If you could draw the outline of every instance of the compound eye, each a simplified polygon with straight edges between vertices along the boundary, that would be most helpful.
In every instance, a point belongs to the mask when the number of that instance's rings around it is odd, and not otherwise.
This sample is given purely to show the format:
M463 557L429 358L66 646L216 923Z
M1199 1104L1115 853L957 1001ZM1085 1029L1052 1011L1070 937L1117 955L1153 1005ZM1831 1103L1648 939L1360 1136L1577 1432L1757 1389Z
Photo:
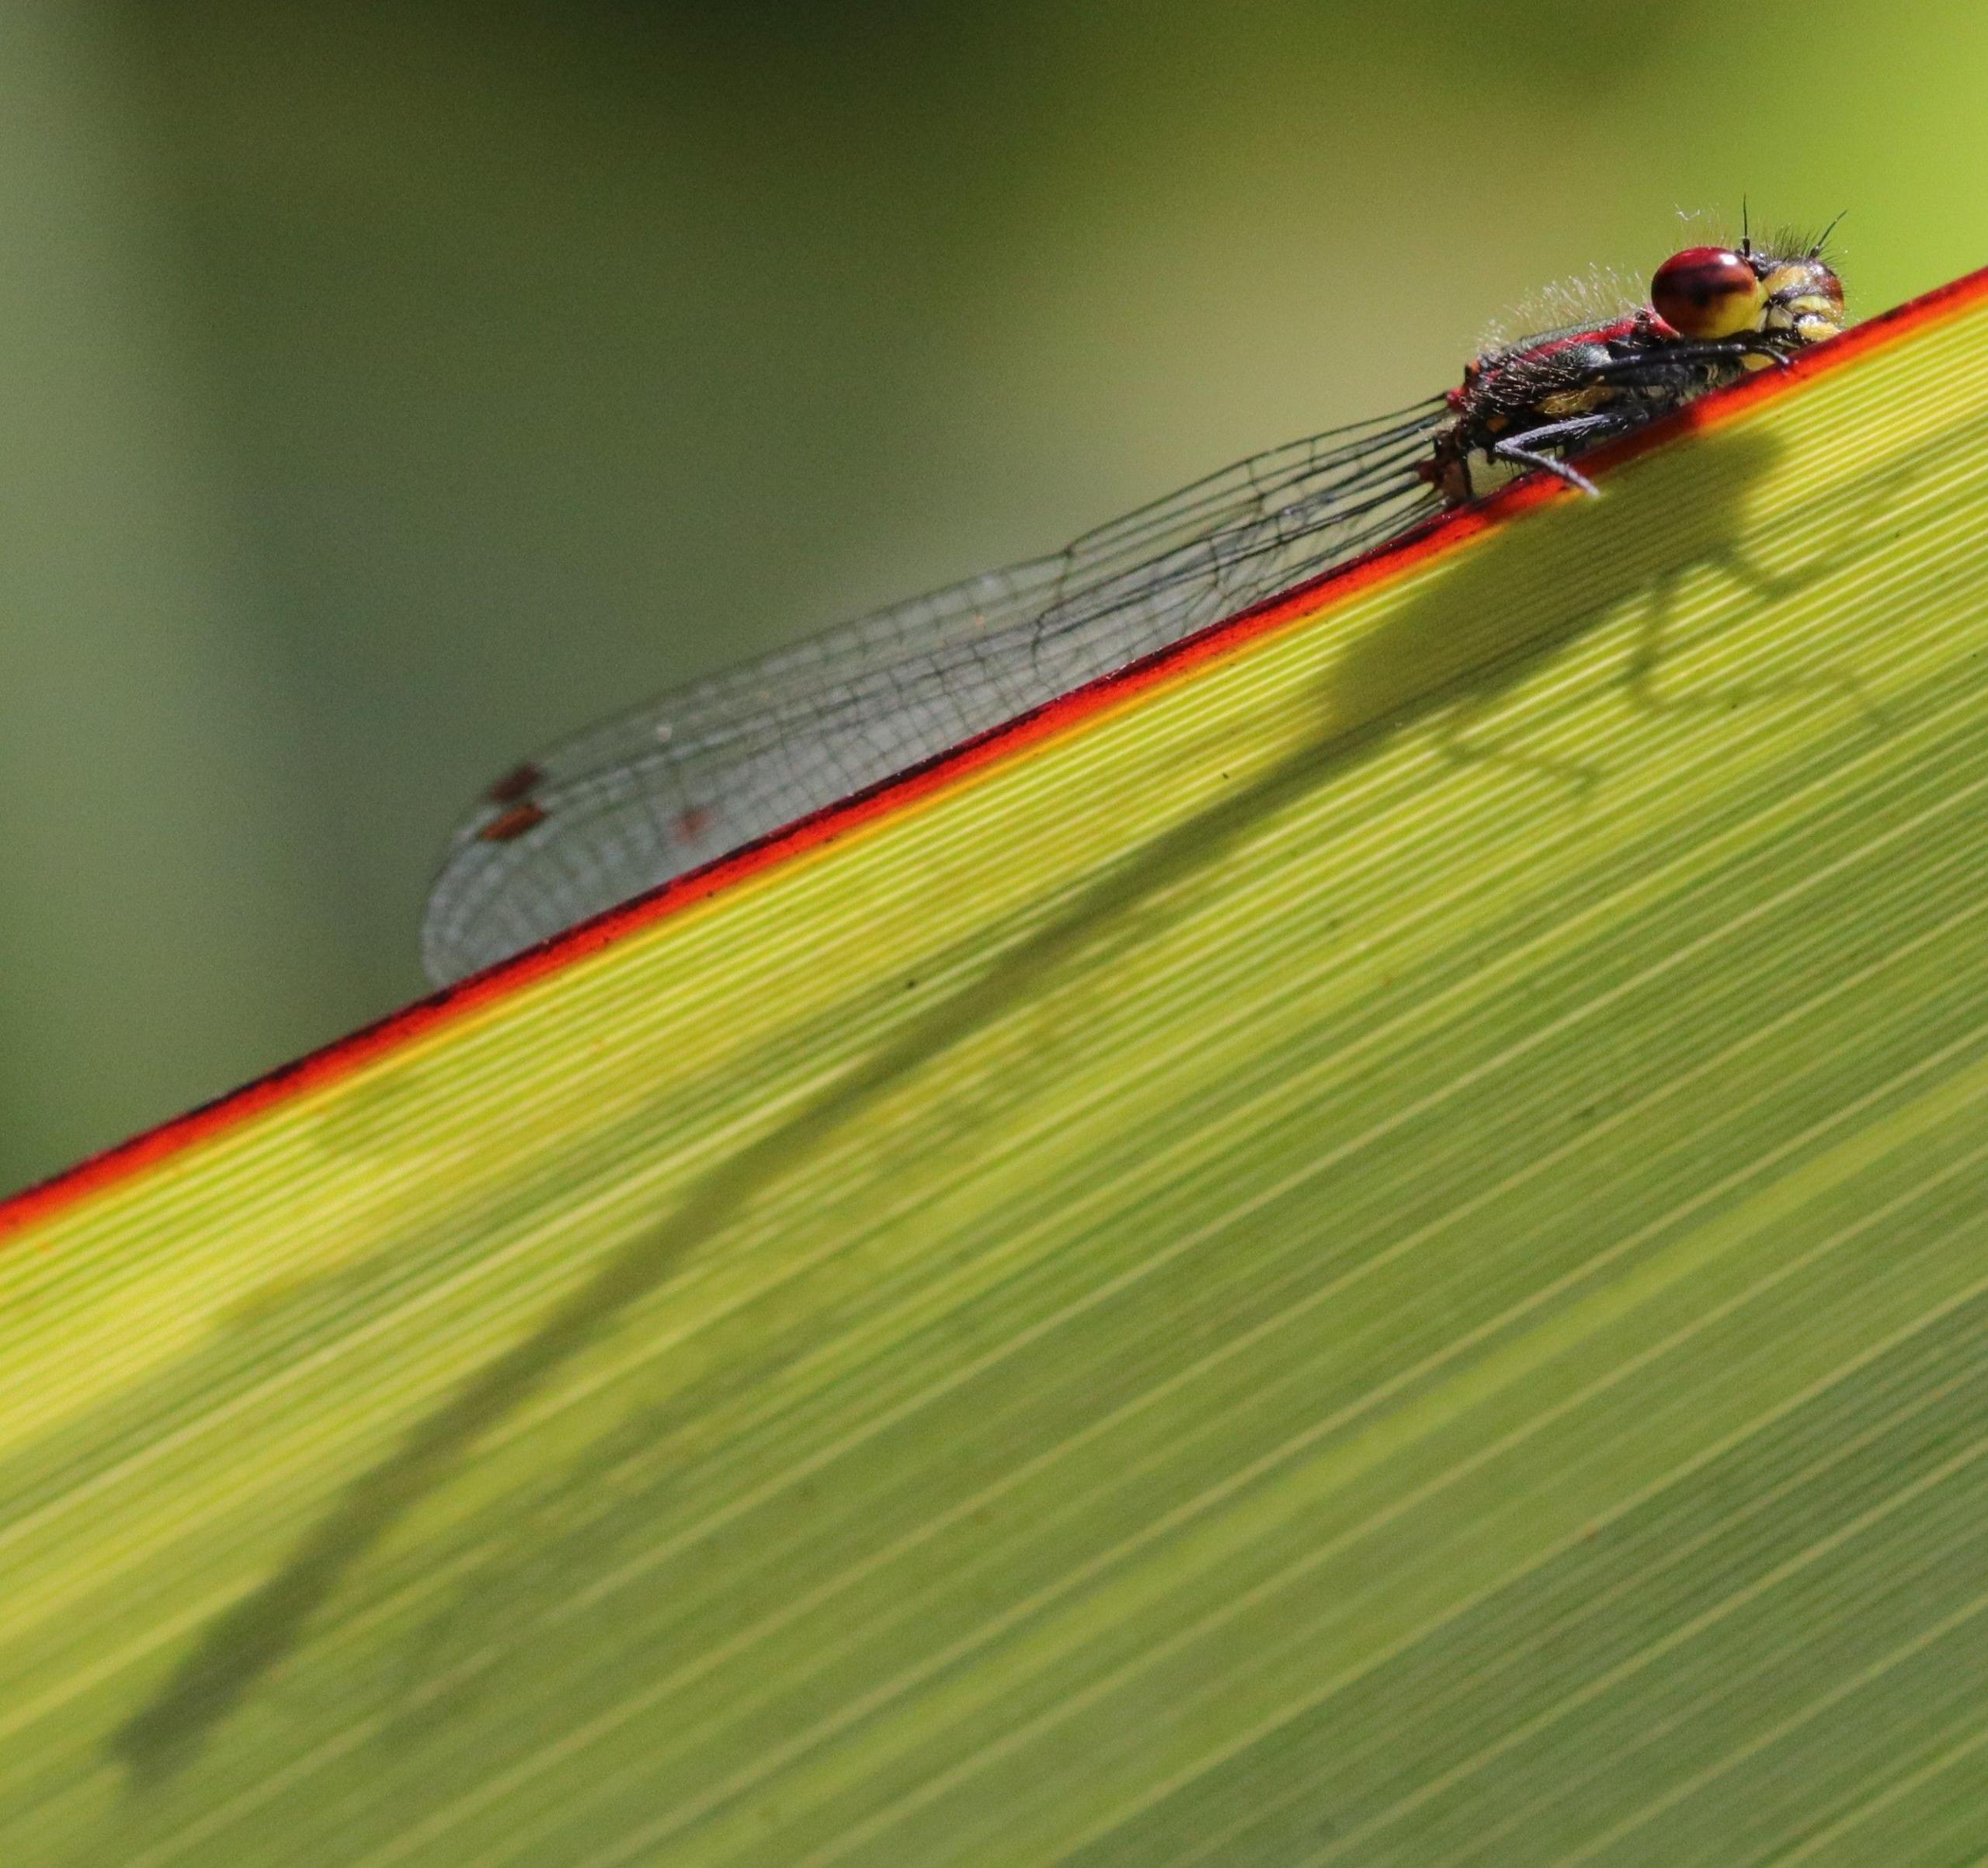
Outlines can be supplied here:
M1748 259L1729 249L1701 246L1676 253L1657 269L1652 282L1652 304L1656 313L1682 335L1697 339L1720 339L1757 328L1769 296Z

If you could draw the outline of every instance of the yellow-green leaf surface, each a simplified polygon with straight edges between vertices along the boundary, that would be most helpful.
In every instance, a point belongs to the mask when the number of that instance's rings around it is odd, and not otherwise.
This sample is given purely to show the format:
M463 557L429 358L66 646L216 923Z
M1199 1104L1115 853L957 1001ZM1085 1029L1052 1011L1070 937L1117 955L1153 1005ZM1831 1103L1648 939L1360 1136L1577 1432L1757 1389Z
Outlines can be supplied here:
M1559 499L1420 554L618 940L441 1016L24 1217L1 1257L0 1859L10 1864L1082 1864L1953 1863L1988 1848L1988 297L1964 290L1611 474L1603 500Z

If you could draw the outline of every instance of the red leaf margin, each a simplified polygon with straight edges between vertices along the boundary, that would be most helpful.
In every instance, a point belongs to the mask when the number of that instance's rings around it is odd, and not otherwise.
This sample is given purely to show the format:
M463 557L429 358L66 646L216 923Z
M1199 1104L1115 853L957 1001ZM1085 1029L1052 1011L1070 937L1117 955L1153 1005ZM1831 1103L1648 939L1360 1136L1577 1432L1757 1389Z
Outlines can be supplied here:
M307 1092L325 1088L474 1012L480 1012L630 935L875 821L905 811L1149 690L1173 682L1266 635L1315 617L1323 606L1406 575L1485 530L1547 501L1580 496L1558 480L1536 474L1470 508L1437 516L1396 540L1198 632L616 908L75 1165L0 1202L0 1241ZM1583 470L1599 473L1684 434L1719 426L1750 408L1988 301L1988 266L1858 325L1781 370L1763 372L1704 398L1583 460Z

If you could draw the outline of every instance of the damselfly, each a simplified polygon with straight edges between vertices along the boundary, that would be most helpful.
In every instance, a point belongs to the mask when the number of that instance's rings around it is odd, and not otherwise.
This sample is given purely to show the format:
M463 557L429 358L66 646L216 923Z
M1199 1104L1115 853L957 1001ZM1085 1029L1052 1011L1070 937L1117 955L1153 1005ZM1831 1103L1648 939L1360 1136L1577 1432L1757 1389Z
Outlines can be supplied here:
M1517 472L1541 470L1594 493L1570 459L1842 329L1842 289L1817 240L1745 238L1736 248L1699 246L1673 254L1655 272L1647 304L1621 305L1487 349L1467 365L1461 387L1409 408L1258 454L1080 537L1061 552L973 578L876 613L606 721L516 767L494 784L456 832L427 907L423 960L438 984L459 977L742 846L1392 540L1434 512L1470 501Z

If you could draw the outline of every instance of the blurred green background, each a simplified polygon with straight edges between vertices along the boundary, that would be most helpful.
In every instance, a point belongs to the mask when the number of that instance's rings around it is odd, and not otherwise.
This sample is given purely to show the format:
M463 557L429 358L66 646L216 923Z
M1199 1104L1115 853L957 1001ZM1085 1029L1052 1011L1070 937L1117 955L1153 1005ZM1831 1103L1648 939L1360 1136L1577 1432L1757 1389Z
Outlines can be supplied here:
M226 0L5 0L0 5L0 1189L23 1184L417 995L415 927L436 852L464 800L522 753L603 711L857 609L1041 548L1235 456L1446 387L1486 322L1542 283L1604 260L1642 273L1674 245L1680 207L1814 222L1847 209L1837 245L1857 311L1868 314L1988 260L1988 12L1978 0L1634 7L1579 3L725 4L250 5Z

